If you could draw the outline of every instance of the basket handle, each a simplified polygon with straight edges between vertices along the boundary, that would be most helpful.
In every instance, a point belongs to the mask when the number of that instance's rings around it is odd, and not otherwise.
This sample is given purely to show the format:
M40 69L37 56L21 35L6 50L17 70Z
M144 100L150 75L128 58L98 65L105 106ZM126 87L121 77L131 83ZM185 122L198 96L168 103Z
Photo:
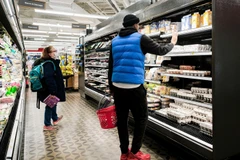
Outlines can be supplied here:
M105 94L101 99L98 104L97 110L101 109L101 104L103 99L104 99L109 95L111 94ZM111 98L110 96L110 100L111 102Z

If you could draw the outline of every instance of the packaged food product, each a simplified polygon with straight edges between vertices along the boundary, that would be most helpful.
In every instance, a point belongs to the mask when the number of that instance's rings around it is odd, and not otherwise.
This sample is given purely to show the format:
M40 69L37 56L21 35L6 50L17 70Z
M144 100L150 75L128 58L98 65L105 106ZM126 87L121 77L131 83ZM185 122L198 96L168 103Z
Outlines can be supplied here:
M148 103L148 107L159 107L159 103Z
M180 106L175 103L171 103L169 104L170 108L172 108L177 109L182 107Z
M208 103L212 103L212 95L210 94L205 94L204 97L204 101Z
M208 26L212 24L212 11L210 10L206 10L203 15L203 26Z
M159 32L159 22L153 22L150 26L151 33Z
M197 12L193 14L192 17L192 28L199 28L200 26L200 14Z
M194 112L194 109L198 108L198 106L190 104L184 103L183 102L182 107L189 110L193 110Z
M177 89L171 89L170 91L170 95L173 96L175 96L176 97L178 92L180 91Z
M148 64L156 64L156 61L157 55L152 54L148 53L145 55L145 63Z
M181 31L181 22L172 22L171 25L171 32Z
M183 17L182 16L181 23L181 30L187 30L191 29L191 15L189 15L191 14L187 15Z
M181 65L179 66L180 70L195 70L196 67L194 66L185 65Z
M148 73L146 77L147 80L153 80L158 81L156 80L161 80L161 74L162 70L159 68L151 68Z
M145 34L150 34L151 32L150 25L146 25L144 28L145 32Z
M202 14L200 17L200 27L202 27L204 22L203 23L204 19L204 15Z
M160 99L152 97L147 97L147 102L150 103L159 103L160 101Z
M165 98L164 98L160 97L160 101L163 102L167 102L171 99Z
M213 128L212 123L206 122L201 122L200 125L200 130L202 133L212 137L213 135Z
M0 99L0 103L13 103L14 102L14 98L12 97L3 97L1 98Z

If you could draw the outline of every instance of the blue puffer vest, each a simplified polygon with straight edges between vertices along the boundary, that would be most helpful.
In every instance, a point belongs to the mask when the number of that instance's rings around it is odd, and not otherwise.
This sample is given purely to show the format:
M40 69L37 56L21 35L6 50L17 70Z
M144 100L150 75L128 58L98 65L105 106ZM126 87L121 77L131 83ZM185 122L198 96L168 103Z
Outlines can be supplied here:
M113 67L112 82L118 83L139 84L143 84L144 82L144 63L145 57L141 49L141 45L140 44L142 35L136 32L130 35L123 37L118 36L113 39L112 42L112 47L113 63Z

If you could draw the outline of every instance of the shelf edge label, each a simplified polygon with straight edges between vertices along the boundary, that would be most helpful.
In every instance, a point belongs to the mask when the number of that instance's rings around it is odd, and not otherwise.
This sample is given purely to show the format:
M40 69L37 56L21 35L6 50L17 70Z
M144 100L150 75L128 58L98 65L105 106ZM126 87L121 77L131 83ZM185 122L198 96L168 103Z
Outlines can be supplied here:
M18 2L19 5L31 7L36 8L45 9L45 2L36 1L28 0L19 0L19 4Z
M35 25L24 24L23 23L22 28L27 29L35 30L39 30L39 26Z

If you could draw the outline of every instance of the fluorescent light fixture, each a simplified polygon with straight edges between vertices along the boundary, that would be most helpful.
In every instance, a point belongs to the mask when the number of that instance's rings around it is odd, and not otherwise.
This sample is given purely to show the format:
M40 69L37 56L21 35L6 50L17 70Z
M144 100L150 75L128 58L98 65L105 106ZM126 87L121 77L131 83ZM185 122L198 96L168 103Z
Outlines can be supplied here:
M66 28L73 28L69 25L65 25L55 24L41 23L35 23L34 21L33 25L44 26L53 27Z
M10 16L12 16L13 15L12 10L10 4L10 0L5 0L7 4L7 6Z
M104 19L108 19L110 17L97 15L80 14L72 13L64 12L49 10L45 10L35 9L35 12L41 13L52 14L67 16L83 17L88 18Z
M25 36L30 37L50 37L47 35L39 35L27 34L23 34L23 36L27 37Z
M48 39L40 38L34 38L35 41L44 41Z
M77 42L77 40L72 40L60 39L54 39L54 41L58 41L69 42Z
M73 14L73 16L80 17L89 18L102 19L107 19L110 18L106 16L96 15L88 14L90 15L84 14Z
M41 43L45 43L45 41L24 41L24 43L37 43L35 44Z
M57 34L57 32L48 32L48 34Z
M79 39L79 37L66 36L58 36L58 38L65 38L72 39L70 38L75 39Z
M30 30L22 29L22 32L37 33L47 33L47 31L43 31L35 30Z

